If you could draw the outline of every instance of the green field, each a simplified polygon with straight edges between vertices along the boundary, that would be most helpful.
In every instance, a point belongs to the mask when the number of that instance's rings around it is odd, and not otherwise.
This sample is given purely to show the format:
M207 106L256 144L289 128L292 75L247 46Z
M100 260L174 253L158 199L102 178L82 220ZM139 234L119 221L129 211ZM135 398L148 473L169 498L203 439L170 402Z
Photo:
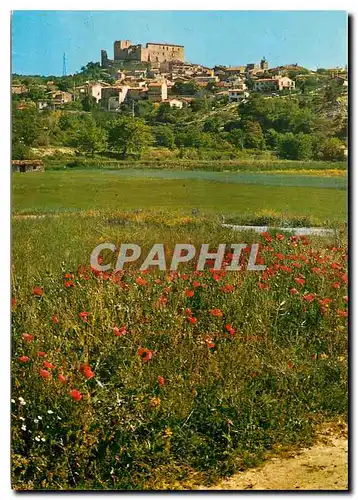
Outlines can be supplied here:
M340 223L347 219L347 199L346 180L341 178L324 178L297 176L287 176L256 174L235 174L196 172L165 172L167 178L163 178L163 172L140 172L140 173L92 171L57 172L53 171L26 175L14 173L12 187L12 205L14 213L41 213L83 211L116 211L146 209L191 215L192 209L198 209L204 214L219 214L227 216L249 216L260 211L272 211L282 214L307 217L311 216L321 223Z
M234 231L221 226L221 213L234 219L259 213L286 213L309 220L339 222L346 220L346 191L343 179L251 174L173 173L162 179L145 172L57 171L12 176L12 350L12 487L21 490L143 490L188 489L215 483L217 479L261 462L268 454L313 443L316 427L330 419L347 419L347 260L344 233L329 237L296 238L272 230L272 236ZM190 243L197 249L205 242L214 251L220 243L260 243L267 272L246 272L247 254L240 260L242 270L233 272L206 270L198 272L189 263L173 273L153 270L145 274L130 265L123 274L95 273L88 264L91 251L102 242L139 244L142 249L141 263L154 243L164 243L168 263L175 243ZM116 256L103 252L105 263L113 263ZM20 217L25 214L50 214L43 217Z

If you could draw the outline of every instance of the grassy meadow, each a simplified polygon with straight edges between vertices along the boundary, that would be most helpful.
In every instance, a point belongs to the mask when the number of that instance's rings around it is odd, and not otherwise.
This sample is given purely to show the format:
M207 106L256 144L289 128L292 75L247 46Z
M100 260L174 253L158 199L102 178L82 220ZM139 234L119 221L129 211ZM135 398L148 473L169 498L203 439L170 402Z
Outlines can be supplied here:
M174 173L167 172L168 178L156 178L156 172L138 173L133 172L122 175L118 172L86 171L73 172L47 172L31 175L13 174L12 207L14 213L40 213L82 211L150 210L186 214L190 215L193 209L197 209L206 214L247 217L258 212L276 212L282 216L310 217L318 224L339 224L347 220L347 192L345 179L335 178L318 178L307 176L282 176L253 174L238 174L212 173L211 177L205 181L200 177L200 173L188 172L195 178L185 177L185 171L182 178L170 178Z
M221 227L221 215L281 212L322 222L334 220L339 227L346 219L346 189L337 187L267 185L185 179L124 178L109 172L73 172L13 174L12 189L12 486L19 490L134 490L189 489L198 484L212 484L219 478L260 462L269 453L314 441L315 426L328 419L347 418L347 249L344 231L331 238L294 237L274 230L269 234L240 233ZM223 266L218 272L209 261L204 271L195 271L191 263L180 265L177 272L151 270L141 273L133 263L122 272L98 272L89 267L89 256L95 246L102 242L135 243L142 247L142 260L154 243L163 243L169 263L175 243L208 244L213 252L221 242L227 244ZM266 271L247 271L248 252L243 252L240 271L227 271L232 258L230 245L237 243L260 243L258 262L266 264ZM104 250L99 262L113 264L116 256ZM25 218L24 214L49 214L45 217Z

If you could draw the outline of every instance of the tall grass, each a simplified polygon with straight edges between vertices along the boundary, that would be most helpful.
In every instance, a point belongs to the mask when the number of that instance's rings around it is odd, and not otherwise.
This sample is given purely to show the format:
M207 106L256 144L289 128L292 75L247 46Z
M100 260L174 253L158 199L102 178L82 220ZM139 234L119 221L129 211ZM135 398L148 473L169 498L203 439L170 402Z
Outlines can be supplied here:
M12 405L12 482L15 489L120 489L127 490L179 488L194 475L207 483L257 462L270 450L280 445L311 442L315 423L327 418L347 415L347 401L346 254L344 242L324 239L291 238L286 235L256 235L232 232L213 222L180 217L155 219L138 214L129 218L112 216L66 217L13 221ZM168 261L175 243L209 244L213 250L221 243L250 243L259 240L261 257L269 267L266 272L246 272L247 252L242 259L243 270L235 272L214 272L210 267L198 274L189 264L175 273L158 272L140 273L133 266L121 274L92 272L88 265L90 251L101 241L142 244L144 255L154 243L164 242ZM104 262L112 262L111 256L103 253ZM225 260L230 261L229 248Z

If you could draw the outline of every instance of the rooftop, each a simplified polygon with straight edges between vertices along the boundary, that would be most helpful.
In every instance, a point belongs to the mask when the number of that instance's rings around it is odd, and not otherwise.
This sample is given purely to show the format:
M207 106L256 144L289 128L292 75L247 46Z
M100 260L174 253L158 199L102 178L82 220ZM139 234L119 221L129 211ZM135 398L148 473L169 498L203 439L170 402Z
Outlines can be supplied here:
M148 42L146 45L147 49L149 45L167 46L170 46L184 48L184 46L182 45L173 44L169 43L162 43L152 42Z

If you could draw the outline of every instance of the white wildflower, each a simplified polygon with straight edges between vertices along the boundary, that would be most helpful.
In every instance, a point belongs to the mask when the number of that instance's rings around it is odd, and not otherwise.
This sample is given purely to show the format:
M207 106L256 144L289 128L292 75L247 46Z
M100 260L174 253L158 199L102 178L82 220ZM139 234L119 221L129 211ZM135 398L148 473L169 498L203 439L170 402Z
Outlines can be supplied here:
M21 416L18 418L23 421L25 421L25 418Z
M60 416L57 416L58 421L59 420L62 420Z
M45 442L46 440L43 436L41 439L42 442Z
M39 442L40 441L40 437L38 435L37 437L36 435L35 440Z
M55 413L51 410L48 410L47 412L48 414L52 414Z
M11 403L15 403L15 400L13 399L11 399Z
M34 423L38 424L37 423L40 421L38 419L34 419Z
M22 425L21 428L23 431L26 431L26 425Z
M21 397L18 398L18 399L21 405L26 405L26 401Z
M40 420L42 420L42 417L40 416L36 417Z

